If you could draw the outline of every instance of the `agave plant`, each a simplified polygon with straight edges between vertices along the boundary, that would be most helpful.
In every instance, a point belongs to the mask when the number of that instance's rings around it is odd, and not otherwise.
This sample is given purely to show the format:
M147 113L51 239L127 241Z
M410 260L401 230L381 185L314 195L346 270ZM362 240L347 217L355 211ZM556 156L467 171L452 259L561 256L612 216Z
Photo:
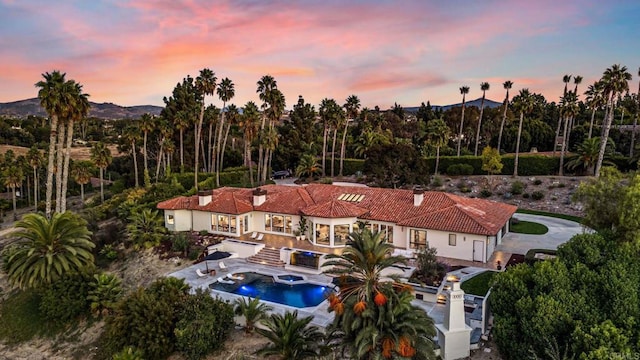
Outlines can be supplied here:
M95 316L108 315L115 307L117 302L122 296L121 280L115 274L95 274L94 276L95 282L90 283L91 289L89 292L88 299L90 302L91 309Z

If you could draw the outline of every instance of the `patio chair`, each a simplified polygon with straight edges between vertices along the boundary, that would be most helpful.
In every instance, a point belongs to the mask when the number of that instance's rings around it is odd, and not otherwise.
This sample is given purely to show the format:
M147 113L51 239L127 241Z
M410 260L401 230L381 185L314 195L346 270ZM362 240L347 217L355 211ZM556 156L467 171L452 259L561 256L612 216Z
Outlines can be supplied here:
M235 282L231 280L227 280L223 277L219 277L217 280L218 283L227 284L235 284Z
M218 263L220 270L224 271L228 271L228 269L226 265L223 261L221 261Z
M209 274L203 273L199 268L195 270L197 271L196 272L199 277L205 277Z
M260 233L255 240L260 241L262 241L264 236L264 233Z
M250 237L251 239L255 239L258 235L258 234L257 232L253 232Z

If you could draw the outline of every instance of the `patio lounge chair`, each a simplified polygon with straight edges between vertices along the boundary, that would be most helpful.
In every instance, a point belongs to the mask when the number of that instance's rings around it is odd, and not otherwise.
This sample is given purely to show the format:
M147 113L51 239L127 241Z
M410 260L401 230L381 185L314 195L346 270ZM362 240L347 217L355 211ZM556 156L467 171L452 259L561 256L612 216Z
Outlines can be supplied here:
M205 277L209 274L203 273L199 268L195 270L197 271L196 272L199 277Z
M217 277L217 281L218 283L229 284L235 284L235 282L231 280L227 280L223 277L219 277L218 279Z
M262 234L261 232L255 240L260 241L262 241L264 236L263 232Z
M258 234L257 232L253 232L250 237L251 239L255 239L256 238Z
M226 265L223 261L220 261L218 265L219 265L220 270L224 271L228 271L228 269Z

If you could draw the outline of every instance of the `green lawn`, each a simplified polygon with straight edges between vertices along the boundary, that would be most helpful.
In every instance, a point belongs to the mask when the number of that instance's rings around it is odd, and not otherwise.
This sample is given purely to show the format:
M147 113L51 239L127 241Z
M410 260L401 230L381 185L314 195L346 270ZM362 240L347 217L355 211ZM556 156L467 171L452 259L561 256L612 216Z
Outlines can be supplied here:
M492 283L493 279L498 273L493 271L485 271L465 281L461 284L461 288L465 293L479 296L485 296L489 289Z
M558 218L573 221L578 223L582 223L583 218L575 216L563 214L553 213L541 211L531 210L521 209L517 209L516 213L530 214L535 215L540 215L544 216Z
M526 234L541 235L548 233L548 227L542 224L533 222L525 221L520 220L518 223L511 225L510 230L511 232L518 233Z

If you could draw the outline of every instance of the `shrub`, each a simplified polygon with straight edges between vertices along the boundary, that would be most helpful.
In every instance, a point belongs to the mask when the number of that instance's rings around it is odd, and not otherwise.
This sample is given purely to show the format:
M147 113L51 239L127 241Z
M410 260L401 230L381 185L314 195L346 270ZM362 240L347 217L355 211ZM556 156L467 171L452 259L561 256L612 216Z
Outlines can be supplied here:
M531 196L533 200L540 200L544 198L544 193L540 191L536 191L532 193Z
M492 196L492 192L490 190L486 189L482 189L480 192L480 197L485 198L491 197Z
M463 193L467 193L471 192L471 189L465 186L463 187L459 190Z
M211 297L209 293L201 289L197 289L196 293L190 296L185 300L184 305L179 315L180 320L177 323L174 332L176 339L176 348L188 359L200 359L212 351L221 348L233 327L234 315L232 306L220 299L215 299Z
M97 316L109 314L115 307L122 294L121 281L115 274L94 274L94 281L90 283L90 289L88 293L87 299L90 303L91 311Z
M190 243L188 238L187 237L184 233L176 233L172 238L172 249L173 251L182 252L185 256L187 255L189 251L189 247Z
M428 247L418 252L416 262L416 269L412 277L427 285L434 286L438 286L447 272L449 267L444 263L438 262L436 255L438 250L434 247Z
M459 175L472 175L474 172L474 168L472 165L466 164L454 164L447 167L447 174L454 176Z
M542 184L542 180L538 179L535 179L533 182L534 185L538 185Z
M113 356L112 360L144 360L143 356L144 354L141 350L130 347L127 347Z
M101 255L108 260L111 261L115 260L118 256L118 252L114 247L113 245L109 244L103 246L99 253Z
M435 176L432 181L431 184L432 186L437 187L441 187L443 185L443 181L441 177L439 176Z
M562 183L559 183L557 187L559 188L563 188L566 187L566 184Z
M512 183L510 192L515 195L517 195L522 194L525 187L524 183L520 181L516 181Z
M524 193L522 196L523 198L528 199L530 196L530 194L528 193Z
M87 298L89 291L89 284L90 280L88 277L80 275L69 275L45 287L42 292L39 308L41 313L47 320L65 323L87 313L89 306Z

